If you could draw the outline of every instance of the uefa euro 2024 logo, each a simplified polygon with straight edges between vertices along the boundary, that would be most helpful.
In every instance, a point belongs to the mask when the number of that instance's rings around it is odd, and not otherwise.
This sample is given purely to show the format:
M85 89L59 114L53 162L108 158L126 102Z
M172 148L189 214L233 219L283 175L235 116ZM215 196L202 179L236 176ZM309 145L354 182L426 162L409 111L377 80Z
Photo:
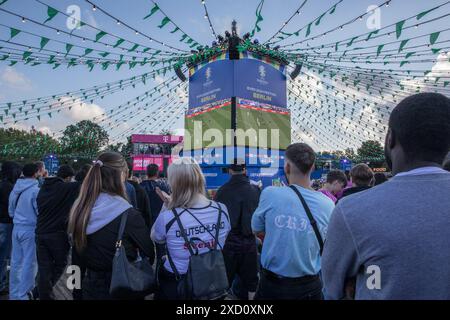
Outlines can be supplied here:
M258 68L259 78L257 78L257 82L264 85L267 85L268 83L265 78L266 76L266 69L264 65L260 65Z
M207 67L205 73L206 81L208 82L210 80L211 76L211 68L209 67Z
M266 72L265 67L262 65L258 67L260 68L258 69L261 80L265 80Z
M205 84L204 82L203 86L206 87L210 86L213 82L211 79L212 73L212 71L210 67L207 67L205 71Z

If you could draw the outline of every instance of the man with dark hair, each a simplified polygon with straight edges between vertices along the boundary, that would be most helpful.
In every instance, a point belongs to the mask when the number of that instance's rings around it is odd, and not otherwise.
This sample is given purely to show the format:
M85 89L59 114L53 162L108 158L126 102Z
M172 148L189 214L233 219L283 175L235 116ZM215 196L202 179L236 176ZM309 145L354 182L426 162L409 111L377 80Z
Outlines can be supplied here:
M377 172L375 173L374 174L374 184L372 185L376 186L381 184L389 180L384 172Z
M84 180L88 173L92 167L92 165L88 164L84 164L75 175L74 179L81 184Z
M322 189L318 190L329 198L335 203L336 203L338 194L343 191L347 184L347 178L343 171L337 170L333 170L327 173L326 181Z
M38 212L36 234L37 250L38 272L38 282L39 298L42 300L48 300L53 299L52 289L64 271L67 264L67 259L70 248L69 240L67 234L67 223L70 210L78 195L81 184L77 182L71 182L75 174L72 167L68 165L61 165L55 177L46 178L38 194L37 199Z
M23 179L18 179L9 197L9 214L13 221L12 246L11 262L9 296L10 300L26 300L30 299L30 295L35 286L35 280L37 269L36 254L35 231L38 212L36 201L39 190L37 178L38 170L38 166L34 163L23 166Z
M344 189L343 194L341 198L366 190L371 188L371 184L374 178L374 174L371 168L366 164L362 163L355 166L351 169L350 174L351 179L352 183L352 187L350 188Z
M10 161L4 161L1 167L0 196L0 294L3 295L8 293L7 282L7 264L11 254L11 246L13 223L8 211L9 201L9 197L17 180L21 176L22 169L18 163Z
M163 205L163 202L157 192L157 189L161 190L168 194L170 193L170 189L167 184L163 181L159 179L159 169L158 165L154 164L149 164L147 167L147 180L144 180L141 184L147 194L150 202L151 220L151 225L153 225L157 218L160 212ZM160 244L156 243L156 250L157 260L160 264L162 257L166 254L165 245Z
M312 189L310 177L314 169L315 153L311 147L302 143L296 143L289 146L285 153L284 171L291 187L267 187L261 194L259 205L252 218L252 229L257 235L264 236L261 259L261 269L260 280L255 299L322 299L322 287L319 274L321 268L320 261L320 253L329 219L334 206L333 202L323 194Z
M258 282L257 253L256 240L251 228L251 221L253 213L258 206L260 191L258 187L251 184L249 179L246 174L246 169L245 164L232 164L229 168L229 172L231 176L230 180L225 184L219 188L215 196L215 201L222 203L227 207L230 219L231 226L231 230L226 240L223 250L223 254L226 266L230 286L237 275L248 293L248 298L253 299Z
M448 270L450 263L450 221L449 217L450 199L450 173L440 167L450 147L450 99L440 94L430 93L423 93L408 97L402 101L393 109L389 121L389 127L385 142L386 161L392 170L393 178L379 186L344 199L335 208L330 223L322 261L322 273L327 296L332 299L342 299L349 281L356 278L355 291L355 299L410 299L419 300L450 299L450 274Z
M136 209L142 213L145 223L150 230L152 226L151 209L149 199L147 194L144 188L137 182L132 179L133 172L132 169L132 163L128 160L127 162L129 173L127 182L132 185L135 190L136 194Z

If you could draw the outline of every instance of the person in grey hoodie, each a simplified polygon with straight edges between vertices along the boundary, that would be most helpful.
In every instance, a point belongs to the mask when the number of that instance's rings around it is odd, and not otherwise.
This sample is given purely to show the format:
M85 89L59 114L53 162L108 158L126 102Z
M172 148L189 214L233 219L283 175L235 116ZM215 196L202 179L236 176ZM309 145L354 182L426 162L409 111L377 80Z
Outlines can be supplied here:
M418 300L439 299L446 300L450 299L450 173L442 169L441 165L450 147L450 99L440 94L430 93L424 93L408 97L398 104L391 113L385 145L386 160L394 175L389 181L365 191L343 198L332 213L322 258L322 273L327 299L343 299L350 294L356 299L407 299Z
M17 181L9 197L9 214L13 221L12 244L10 279L9 296L10 300L29 300L31 291L35 288L35 279L37 271L36 245L35 242L35 231L38 213L36 200L39 190L37 177L38 167L36 164L28 164L23 167L23 174L24 178Z

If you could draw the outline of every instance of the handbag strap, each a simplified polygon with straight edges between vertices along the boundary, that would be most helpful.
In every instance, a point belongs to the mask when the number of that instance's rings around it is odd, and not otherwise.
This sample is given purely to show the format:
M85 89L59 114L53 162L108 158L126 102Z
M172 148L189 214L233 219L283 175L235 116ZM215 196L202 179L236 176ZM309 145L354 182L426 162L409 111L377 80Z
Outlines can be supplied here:
M220 227L221 223L222 209L219 203L217 203L219 208L219 213L218 220L216 226L216 235L214 239L215 243L214 246L214 250L217 250L217 246L220 245L221 250L223 250L222 246L219 243L219 237Z
M191 246L191 244L186 234L183 226L179 217L186 210L183 210L179 215L177 212L175 208L173 208L172 211L174 215L176 221L179 227L180 231L180 232L191 255L194 255L194 252ZM170 254L170 251L167 245L167 254L168 260L173 272L174 272L177 280L181 280L181 276L177 269L173 260Z
M217 245L219 245L221 249L222 250L223 250L222 246L219 243L219 233L220 229L221 217L223 211L220 205L220 204L217 203L219 208L218 207L219 211L218 220L216 225L216 229L215 236L211 233L201 221L193 214L187 209L185 209L201 226L205 228L205 229L213 238L215 242L214 249L215 250L217 249Z
M128 210L127 210L122 213L121 220L118 233L116 244L116 249L118 249L121 247L122 243L123 236L127 220L128 214Z
M307 215L316 237L319 243L320 251L320 255L322 255L323 248L324 244L322 237L318 228L317 223L312 214L310 209L301 193L300 192L295 186L291 185L289 187L296 193L300 200Z

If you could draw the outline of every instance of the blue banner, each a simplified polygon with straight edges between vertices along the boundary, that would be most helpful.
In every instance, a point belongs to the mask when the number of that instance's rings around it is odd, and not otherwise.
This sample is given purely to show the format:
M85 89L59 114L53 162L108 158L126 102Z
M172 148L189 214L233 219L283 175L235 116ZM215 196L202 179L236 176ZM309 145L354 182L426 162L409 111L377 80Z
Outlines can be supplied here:
M189 109L215 103L215 102L229 98L233 96L233 61L229 60L219 60L210 63L204 66L193 74L189 79Z
M271 65L256 59L241 59L234 62L234 96L280 107L287 107L286 80L285 74Z

